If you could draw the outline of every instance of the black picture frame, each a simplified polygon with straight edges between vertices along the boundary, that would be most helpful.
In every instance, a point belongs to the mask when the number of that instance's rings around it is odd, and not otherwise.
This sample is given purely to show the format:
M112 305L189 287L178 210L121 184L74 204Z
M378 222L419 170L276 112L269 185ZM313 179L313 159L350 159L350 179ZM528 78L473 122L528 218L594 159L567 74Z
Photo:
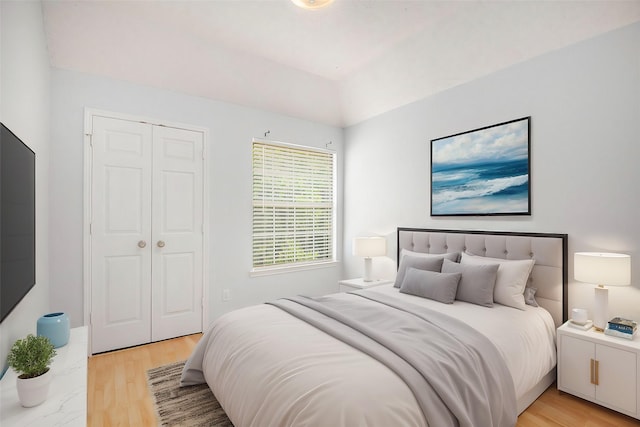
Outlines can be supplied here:
M530 116L520 118L431 140L430 152L431 172L431 189L430 216L504 216L531 215Z

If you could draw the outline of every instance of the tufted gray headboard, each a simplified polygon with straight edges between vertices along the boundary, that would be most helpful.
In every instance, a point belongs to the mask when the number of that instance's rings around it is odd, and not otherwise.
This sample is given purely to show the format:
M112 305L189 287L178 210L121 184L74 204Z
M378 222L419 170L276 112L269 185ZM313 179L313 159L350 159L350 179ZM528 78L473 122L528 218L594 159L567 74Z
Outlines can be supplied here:
M535 259L535 263L527 286L537 288L535 297L539 305L548 310L558 327L568 319L568 281L567 234L479 231L425 229L413 228L397 228L397 260L402 249L425 253L465 252L475 255L514 260L523 259Z

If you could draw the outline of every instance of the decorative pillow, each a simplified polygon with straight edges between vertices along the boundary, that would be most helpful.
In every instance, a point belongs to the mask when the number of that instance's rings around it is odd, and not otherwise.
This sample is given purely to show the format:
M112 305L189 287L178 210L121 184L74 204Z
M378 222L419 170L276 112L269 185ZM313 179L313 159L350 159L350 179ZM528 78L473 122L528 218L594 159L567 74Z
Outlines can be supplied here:
M481 265L459 264L445 259L442 268L442 273L461 273L462 276L457 288L456 299L487 307L493 307L494 290L499 263Z
M495 258L475 256L466 253L462 253L460 264L482 265L499 263L499 267L497 272L496 283L494 289L494 302L508 306L524 310L526 305L523 294L531 271L536 260L507 260Z
M538 288L526 287L524 293L525 304L535 307L539 306L536 300L535 299L535 294Z
M414 268L409 268L400 287L400 292L418 296L438 301L447 304L451 304L455 299L457 288L461 277L461 273L442 273L425 270L421 270Z
M427 270L435 272L440 272L444 257L427 257L421 256L403 255L401 258L394 286L395 287L399 288L403 281L407 270L410 268L414 268L422 270Z
M400 258L406 255L422 257L429 258L441 258L448 259L454 262L458 262L460 257L461 252L443 253L439 254L425 253L411 251L406 249L402 249L400 253Z

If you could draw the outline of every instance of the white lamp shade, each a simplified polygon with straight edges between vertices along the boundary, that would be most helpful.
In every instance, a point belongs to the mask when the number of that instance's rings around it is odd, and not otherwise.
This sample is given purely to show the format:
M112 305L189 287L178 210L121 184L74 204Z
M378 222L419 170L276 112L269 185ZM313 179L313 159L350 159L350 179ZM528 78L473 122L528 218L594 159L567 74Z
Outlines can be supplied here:
M352 246L354 256L367 257L371 257L382 256L386 255L386 239L382 237L357 237L353 239Z
M620 286L630 285L631 267L630 256L625 254L611 253L583 252L574 253L574 276L575 280L588 283L601 285Z

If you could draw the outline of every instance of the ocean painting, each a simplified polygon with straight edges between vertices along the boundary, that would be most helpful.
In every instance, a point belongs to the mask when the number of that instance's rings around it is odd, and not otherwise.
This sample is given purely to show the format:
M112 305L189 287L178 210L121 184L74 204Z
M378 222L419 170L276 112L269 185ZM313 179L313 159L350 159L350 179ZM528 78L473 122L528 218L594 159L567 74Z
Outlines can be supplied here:
M529 127L530 117L519 119L463 133L431 140L431 216L468 215L530 215L530 190Z

